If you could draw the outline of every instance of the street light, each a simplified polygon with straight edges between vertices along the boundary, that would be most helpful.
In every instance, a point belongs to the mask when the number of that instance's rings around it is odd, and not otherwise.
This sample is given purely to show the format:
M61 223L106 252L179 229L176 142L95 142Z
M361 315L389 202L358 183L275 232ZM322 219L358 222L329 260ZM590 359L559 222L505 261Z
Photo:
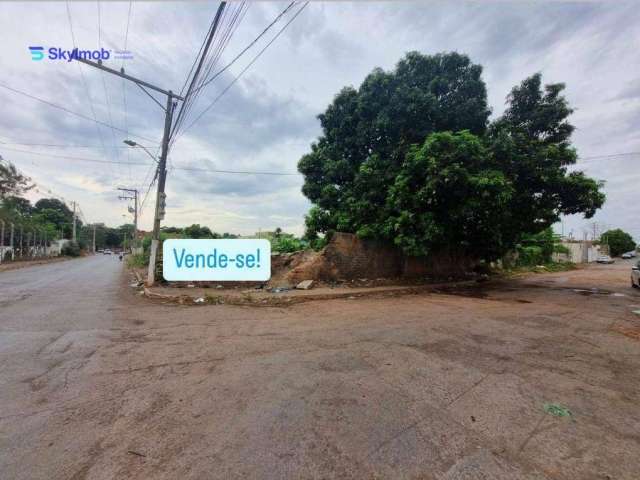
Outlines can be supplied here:
M126 139L122 142L131 147L139 147L143 149L157 164L159 162L158 161L154 155L145 147L144 146L139 144L132 140Z

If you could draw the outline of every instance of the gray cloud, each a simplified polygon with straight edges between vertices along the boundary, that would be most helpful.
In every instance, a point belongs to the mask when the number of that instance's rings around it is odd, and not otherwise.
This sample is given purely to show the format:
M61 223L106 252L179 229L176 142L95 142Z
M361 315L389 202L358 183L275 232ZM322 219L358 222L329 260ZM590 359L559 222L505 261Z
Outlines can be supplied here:
M455 50L469 54L473 61L482 64L494 115L501 114L508 91L528 75L541 70L545 82L566 82L568 97L576 112L571 119L577 128L573 141L583 157L640 150L640 118L637 107L640 87L636 79L640 64L636 46L640 38L640 15L635 2L409 2L312 2L287 30L201 120L175 144L170 158L172 166L236 170L296 171L296 162L320 132L317 118L343 85L358 85L374 67L392 68L406 51L417 50L427 53ZM35 44L70 46L71 36L64 2L6 3L0 21L0 30L6 32L0 56L3 82L92 117L94 109L97 119L157 141L141 142L153 148L160 140L163 118L161 109L133 84L123 83L126 94L126 123L122 80L83 66L86 90L76 63L31 62L26 46ZM229 175L175 170L169 171L167 223L183 225L191 223L209 224L217 230L245 233L282 226L300 232L309 203L300 193L302 178ZM124 65L128 72L179 92L218 3L204 2L134 2L127 45L135 58ZM145 152L119 148L127 135L77 118L0 88L3 113L0 119L0 141L90 145L94 148L34 149L41 153L150 164ZM126 204L117 202L116 186L135 185L146 191L149 167L94 163L6 151L0 152L40 183L65 197L79 201L89 219L121 224ZM638 235L633 186L625 180L639 158L631 156L611 160L594 160L583 166L589 174L607 181L608 202L595 219L633 231ZM287 4L253 2L220 62L225 64L257 35ZM128 2L101 2L101 44L108 48L123 48ZM96 2L69 2L77 43L94 49L98 41ZM262 45L258 46L206 89L192 113L192 119L238 74ZM149 229L152 209L148 200L141 225ZM565 227L580 230L584 220L568 217ZM108 149L100 148L101 138Z

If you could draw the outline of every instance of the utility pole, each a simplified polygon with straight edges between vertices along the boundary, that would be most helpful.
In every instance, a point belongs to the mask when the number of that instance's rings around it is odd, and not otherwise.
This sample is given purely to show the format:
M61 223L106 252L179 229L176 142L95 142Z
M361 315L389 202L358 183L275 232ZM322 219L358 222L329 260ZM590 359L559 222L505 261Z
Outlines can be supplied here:
M92 248L94 255L96 252L96 226L94 223L93 228L93 235L92 244Z
M73 242L76 242L76 202L74 201L72 202L73 206L73 221L72 234L72 238Z
M125 73L124 68L117 70L112 69L103 65L101 60L97 62L77 57L76 60L98 69L102 70L133 82L141 88L150 97L163 108L165 113L164 132L162 142L162 149L158 164L158 182L153 234L150 253L150 257L147 284L151 287L155 281L155 265L159 240L160 226L160 222L164 217L165 194L164 192L166 180L166 163L174 109L178 101L184 101L183 97L175 94L170 90L165 90L152 84L129 75ZM167 98L166 107L163 107L145 88L164 94Z
M11 223L10 236L11 256L11 260L14 261L15 259L14 239L14 223Z
M149 262L147 283L151 286L155 283L155 272L157 253L160 237L160 223L165 215L165 208L166 196L165 192L166 174L166 163L168 151L169 136L171 127L173 112L173 99L172 94L170 91L167 100L164 131L161 154L158 167L158 182L152 239Z
M4 258L4 244L5 228L5 224L4 220L0 220L1 225L0 242L0 262L1 264Z
M134 217L134 230L132 234L132 248L137 238L138 224L138 190L136 189L119 188L117 189L126 193L124 195L117 197L122 200L134 200L134 207L133 211ZM126 194L131 194L127 196ZM131 212L131 210L128 211Z

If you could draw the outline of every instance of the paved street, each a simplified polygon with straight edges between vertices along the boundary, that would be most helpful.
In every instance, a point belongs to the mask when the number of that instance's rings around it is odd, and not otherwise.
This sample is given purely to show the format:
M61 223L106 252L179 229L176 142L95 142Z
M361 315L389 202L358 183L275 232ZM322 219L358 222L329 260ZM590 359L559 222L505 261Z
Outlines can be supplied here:
M563 273L537 275L452 294L422 294L391 298L348 299L306 303L287 308L165 305L137 297L117 257L98 256L0 273L0 476L4 479L133 479L298 478L543 479L636 479L640 466L640 315L640 293L629 288L629 262ZM572 411L570 417L555 417L543 411L546 403L558 403Z

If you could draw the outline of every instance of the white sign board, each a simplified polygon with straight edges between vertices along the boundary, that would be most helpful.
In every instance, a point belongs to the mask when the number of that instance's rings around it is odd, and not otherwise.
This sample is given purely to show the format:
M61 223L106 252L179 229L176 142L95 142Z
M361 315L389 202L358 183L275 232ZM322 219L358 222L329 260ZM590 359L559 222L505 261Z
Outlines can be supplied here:
M168 239L163 242L163 277L169 281L268 281L271 275L271 256L270 241L263 239Z

